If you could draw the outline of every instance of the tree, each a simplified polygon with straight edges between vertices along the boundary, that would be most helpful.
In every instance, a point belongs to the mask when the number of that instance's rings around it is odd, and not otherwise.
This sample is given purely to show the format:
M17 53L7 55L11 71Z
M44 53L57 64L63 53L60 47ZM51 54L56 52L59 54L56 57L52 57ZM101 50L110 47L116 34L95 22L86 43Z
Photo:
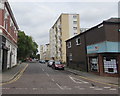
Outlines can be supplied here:
M30 57L35 58L38 51L37 47L38 49L38 47L37 43L32 39L32 37L25 34L24 31L19 31L18 34L18 59L21 59L19 60L23 59L22 60L28 58Z

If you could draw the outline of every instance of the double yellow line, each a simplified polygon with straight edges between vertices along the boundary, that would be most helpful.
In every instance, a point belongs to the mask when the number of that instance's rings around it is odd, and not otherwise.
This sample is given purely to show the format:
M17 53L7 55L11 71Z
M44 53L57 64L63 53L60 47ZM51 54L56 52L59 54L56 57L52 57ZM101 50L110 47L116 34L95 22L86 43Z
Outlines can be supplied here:
M9 84L14 82L18 80L22 75L28 66L28 63L20 72L15 78L7 82L3 83L0 84L0 86L3 85Z
M111 86L118 87L118 85L106 83L94 80L83 76L78 76L81 78L94 82L102 84Z

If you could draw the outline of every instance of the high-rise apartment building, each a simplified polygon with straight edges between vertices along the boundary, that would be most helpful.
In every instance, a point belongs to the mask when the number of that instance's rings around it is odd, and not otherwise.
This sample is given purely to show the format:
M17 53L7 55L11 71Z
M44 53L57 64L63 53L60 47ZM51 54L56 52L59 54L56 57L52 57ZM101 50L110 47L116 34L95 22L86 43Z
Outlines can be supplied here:
M50 45L48 44L44 44L46 45L41 45L40 48L40 60L50 60Z
M80 33L79 17L79 14L61 14L60 16L52 27L49 32L50 34L49 33L50 37L50 57L55 59L56 60L61 60L62 62L66 62L66 44L65 42L66 40L71 38L76 35Z

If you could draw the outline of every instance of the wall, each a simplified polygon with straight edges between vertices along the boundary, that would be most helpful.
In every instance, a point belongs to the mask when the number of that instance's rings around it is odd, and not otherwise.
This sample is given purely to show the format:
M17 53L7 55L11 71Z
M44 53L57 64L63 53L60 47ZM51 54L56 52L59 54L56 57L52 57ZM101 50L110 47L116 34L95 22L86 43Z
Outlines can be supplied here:
M67 40L67 45L69 41L71 42L71 48L66 47L67 49L67 58L69 58L69 54L72 53L72 60L71 61L69 60L66 62L69 63L69 66L76 69L84 71L87 71L88 67L87 69L87 60L86 55L85 40L85 35L83 34L81 35L80 35L72 39L68 41ZM76 45L76 38L78 38L79 36L81 40L81 44L80 45Z
M66 42L65 42L69 37L69 23L68 19L69 21L68 16L67 14L62 14L61 19L61 24L62 38L62 61L65 62L66 62Z

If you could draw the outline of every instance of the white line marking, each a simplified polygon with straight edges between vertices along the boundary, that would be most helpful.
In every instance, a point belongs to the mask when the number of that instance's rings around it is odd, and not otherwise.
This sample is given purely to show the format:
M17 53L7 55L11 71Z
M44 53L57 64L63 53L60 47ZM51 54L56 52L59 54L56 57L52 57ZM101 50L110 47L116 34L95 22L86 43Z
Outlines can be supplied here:
M96 88L93 90L104 90L101 88Z
M16 88L14 89L19 89L20 90L24 88Z
M53 78L52 81L55 81Z
M44 69L41 70L44 71Z
M68 86L63 86L62 88L67 90L71 90L73 88L66 87Z
M112 89L108 89L111 90L118 90L114 88L110 88Z
M96 87L91 87L90 85L90 88L94 88Z
M37 90L39 88L33 88L33 90Z
M47 73L46 74L49 78L49 74Z
M88 82L78 79L74 77L69 76L69 77L73 82L78 83L88 83Z
M57 82L56 84L62 91L63 89Z
M84 90L86 88L82 88L79 86L75 86L75 88L78 88L80 90Z
M112 87L104 87L104 88L108 89Z
M7 90L11 88L1 88L3 89L7 89Z

